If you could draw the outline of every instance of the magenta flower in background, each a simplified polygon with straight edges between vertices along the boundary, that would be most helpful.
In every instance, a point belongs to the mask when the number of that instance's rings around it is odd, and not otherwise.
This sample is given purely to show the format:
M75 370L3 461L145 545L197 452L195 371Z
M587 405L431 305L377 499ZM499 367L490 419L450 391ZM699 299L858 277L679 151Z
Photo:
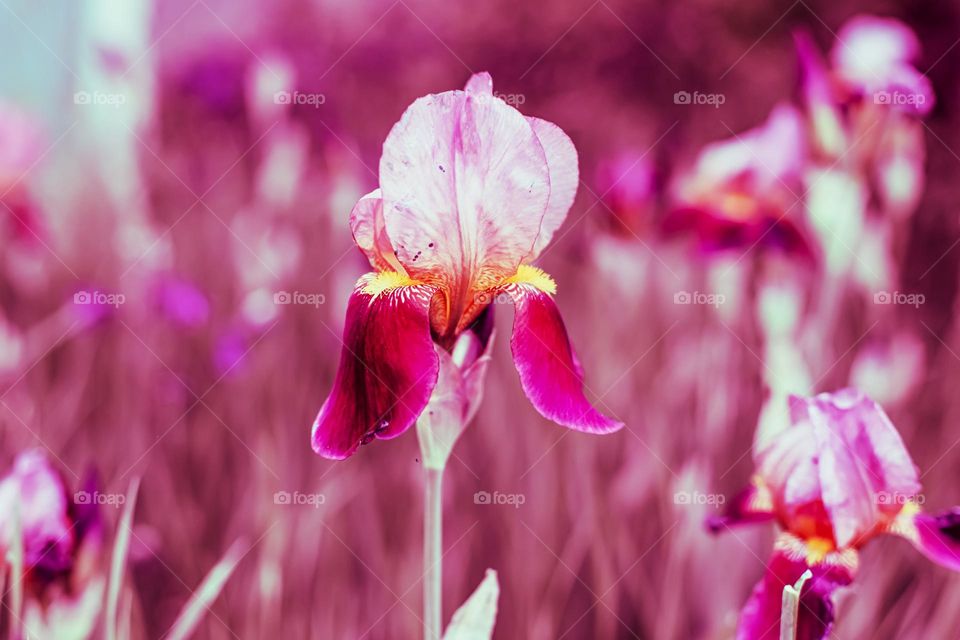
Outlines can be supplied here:
M677 181L673 191L674 204L662 223L667 236L691 235L700 249L708 252L750 248L757 244L803 255L810 255L810 248L797 221L803 213L803 204L796 202L802 193L802 177L807 165L806 131L801 115L791 106L779 105L763 125L728 139L708 145L700 153L693 167Z
M0 510L4 515L0 528L0 545L6 555L15 543L16 524L13 516L18 510L23 539L24 565L27 575L47 579L69 571L76 542L69 510L71 502L62 478L50 465L41 451L31 450L20 454L15 461L12 471L0 481Z
M36 243L36 238L44 235L42 215L34 199L30 196L26 183L30 172L42 157L44 148L43 141L44 137L37 120L28 113L11 104L0 102L0 217L4 224L0 228L0 240L9 238L31 245Z
M153 294L156 306L162 315L174 323L183 327L197 327L206 323L210 314L210 306L206 296L194 283L189 280L168 274L159 275L154 285Z
M461 338L478 345L466 351L485 351L485 331L474 331L494 301L505 295L515 303L516 313L511 348L523 389L535 408L545 417L567 427L594 433L608 433L623 426L595 410L583 395L582 374L553 298L557 285L549 275L532 265L566 217L578 187L577 153L571 141L555 124L525 116L493 95L490 75L475 74L464 89L421 97L410 106L386 138L380 163L380 188L360 199L350 216L354 239L376 270L360 278L348 306L342 358L333 388L313 425L312 442L317 454L341 460L374 438L395 438L412 426L431 398L444 362L457 352ZM469 361L461 360L457 366L469 379Z
M631 150L618 153L601 162L597 167L595 183L604 205L604 212L610 212L608 225L615 234L629 237L646 235L645 231L650 225L654 217L654 210L657 204L659 184L656 168L645 152Z
M755 453L757 469L750 487L733 502L725 515L708 523L714 532L737 524L775 520L782 529L765 575L742 610L737 640L779 639L782 588L794 584L809 567L814 576L801 593L797 638L807 640L827 638L834 619L833 591L852 582L858 567L858 549L877 535L890 532L907 538L926 556L949 569L960 570L960 508L934 516L922 512L918 506L920 488L918 473L894 425L878 405L857 390L849 389L808 398L790 397L791 425L765 442Z
M929 79L914 67L914 61L919 57L920 49L919 40L910 28L898 20L866 15L853 17L839 30L837 42L831 52L831 61L840 78L855 95L879 105L887 105L920 115L927 115L934 105L934 94Z
M9 563L16 540L17 527L13 514L19 514L23 556L23 575L11 577L23 586L25 597L23 620L31 637L88 638L102 605L103 578L95 571L102 544L102 524L96 500L96 481L91 475L83 489L72 495L62 477L40 450L30 450L17 455L12 471L0 481L0 513L4 514L0 527L0 554Z

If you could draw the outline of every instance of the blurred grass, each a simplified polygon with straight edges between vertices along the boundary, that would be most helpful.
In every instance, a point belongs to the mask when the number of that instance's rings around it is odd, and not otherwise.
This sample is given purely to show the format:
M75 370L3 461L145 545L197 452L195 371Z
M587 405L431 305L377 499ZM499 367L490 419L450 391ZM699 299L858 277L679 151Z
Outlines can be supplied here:
M522 111L552 119L571 134L582 154L582 176L589 188L597 161L624 145L655 146L650 156L666 168L692 155L701 144L755 124L793 87L789 27L805 24L826 44L843 19L860 10L898 13L919 29L941 102L929 123L929 187L898 265L901 284L927 291L928 305L888 320L924 337L929 363L918 392L891 414L924 476L927 505L945 507L960 502L957 381L959 344L953 327L957 258L951 253L920 278L956 235L956 104L957 51L948 52L956 10L899 4L817 3L781 7L753 2L727 7L701 2L664 7L651 2L551 3L533 6L497 2L469 9L423 2L396 5L369 33L364 31L390 5L287 2L271 13L253 4L199 6L177 23L189 3L160 4L153 34L171 33L157 45L158 97L154 118L134 141L148 222L159 240L133 268L112 240L135 223L129 211L113 209L101 182L84 179L83 146L70 137L51 154L61 192L50 209L50 251L38 246L24 256L41 274L33 287L5 272L0 279L3 312L28 337L24 365L1 381L0 446L5 458L41 442L75 472L96 464L109 491L122 492L134 475L143 477L130 548L135 638L161 638L206 574L238 537L253 545L198 628L200 638L416 638L420 633L421 473L415 435L375 443L341 464L321 460L310 451L307 432L335 374L346 293L366 267L350 240L346 217L355 198L374 186L380 142L408 103L423 93L461 86L470 68L492 70L498 90L527 96ZM457 447L445 480L445 614L448 618L493 566L502 584L496 638L730 638L740 607L763 570L774 532L767 526L712 539L701 524L713 507L674 505L676 490L733 493L749 478L751 440L763 398L762 349L749 296L722 316L709 309L671 305L676 290L697 290L707 275L683 253L650 237L613 240L602 232L605 210L583 188L559 239L541 263L559 284L558 302L587 374L590 396L629 427L607 438L568 432L541 419L522 395L507 349L512 309L498 306L498 338L483 408ZM883 540L865 549L860 578L840 606L835 638L951 638L960 624L959 578L926 563L899 540ZM301 72L301 87L329 95L323 110L295 110L289 122L264 134L244 119L243 74L267 49L285 49ZM199 327L178 327L151 303L150 286L158 271L189 278L210 300L210 318ZM259 197L255 186L269 151L303 137L310 152L292 202L278 206ZM253 281L269 289L324 293L326 305L281 307L265 324L251 323L241 312ZM78 281L125 294L129 302L97 324L80 322L70 302ZM215 66L229 108L220 110L183 82L207 59L231 58L240 71ZM836 334L822 336L836 355L844 354L870 324L853 299ZM671 102L675 90L724 91L728 100L721 110L683 110ZM525 494L520 508L473 503L479 490ZM214 360L224 336L237 336L239 361L227 371ZM275 504L277 491L323 494L321 506ZM854 352L830 369L825 388L845 383ZM597 255L617 250L613 272ZM722 82L716 78L745 53Z

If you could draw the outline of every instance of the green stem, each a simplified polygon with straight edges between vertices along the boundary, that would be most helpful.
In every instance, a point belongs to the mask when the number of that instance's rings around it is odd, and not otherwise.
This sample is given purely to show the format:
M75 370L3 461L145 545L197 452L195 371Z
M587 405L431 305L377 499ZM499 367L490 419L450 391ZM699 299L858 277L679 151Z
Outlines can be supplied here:
M442 469L426 468L424 522L424 616L425 640L440 640L442 627L442 514Z

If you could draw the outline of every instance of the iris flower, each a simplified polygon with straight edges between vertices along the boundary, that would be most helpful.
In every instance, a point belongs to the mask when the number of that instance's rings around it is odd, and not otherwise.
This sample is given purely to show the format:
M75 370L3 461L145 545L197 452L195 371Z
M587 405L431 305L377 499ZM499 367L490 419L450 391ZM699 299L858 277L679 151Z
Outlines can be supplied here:
M25 596L23 620L30 637L51 637L80 640L89 637L101 604L103 580L94 570L102 544L102 523L93 497L96 491L93 476L86 482L84 490L71 495L63 478L50 464L45 455L39 450L29 450L17 456L12 471L0 480L0 512L4 516L0 525L0 557L10 558L16 543L17 524L12 516L18 514L23 557L23 575L10 577L11 582L22 586Z
M486 322L493 303L508 299L516 306L511 349L525 394L543 416L563 426L592 433L608 433L623 426L598 412L583 395L582 373L555 302L556 282L533 263L563 222L575 196L578 184L577 153L571 141L557 125L524 115L495 96L489 74L474 74L464 89L425 96L411 104L385 139L379 167L380 188L362 197L351 213L352 236L375 270L359 278L347 308L341 361L332 389L313 425L312 442L315 452L332 459L345 459L368 441L398 437L412 426L426 407L437 384L442 366L457 354L460 339L487 340L489 333L475 330Z
M673 189L673 205L662 223L667 236L691 235L700 249L709 253L733 249L745 250L758 244L810 258L810 249L798 220L803 209L795 203L803 192L802 177L807 165L806 133L801 115L790 105L778 105L763 125L730 138L710 144L701 151L692 168L679 178Z
M905 537L931 560L951 569L960 570L960 507L935 516L919 509L921 487L918 472L895 427L878 405L856 389L848 389L810 398L790 397L791 424L761 445L755 455L757 470L750 487L732 502L726 514L709 522L714 532L741 523L775 520L782 530L764 576L742 610L736 640L763 640L779 638L781 599L784 586L794 584L809 567L814 576L801 591L797 640L818 640L828 637L834 618L833 591L852 582L858 568L858 550L878 535L889 533Z
M859 15L847 22L839 32L837 42L831 53L831 63L849 90L875 103L913 112L920 116L928 114L934 105L935 98L930 80L913 65L920 55L919 39L908 26L898 20L867 15Z

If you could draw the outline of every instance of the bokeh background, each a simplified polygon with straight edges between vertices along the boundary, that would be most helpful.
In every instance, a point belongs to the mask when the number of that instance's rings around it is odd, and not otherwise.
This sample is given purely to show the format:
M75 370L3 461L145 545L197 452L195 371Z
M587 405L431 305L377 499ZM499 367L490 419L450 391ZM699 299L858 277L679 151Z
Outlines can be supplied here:
M523 397L509 354L510 305L497 305L498 340L481 410L459 443L445 479L445 620L491 567L499 571L502 592L495 638L731 638L741 604L761 575L775 534L772 525L712 538L702 523L750 477L752 440L777 376L805 378L806 390L827 392L856 382L886 407L923 473L925 503L938 508L960 503L960 342L955 321L958 258L960 7L952 3L827 1L761 2L546 0L540 2L119 0L53 1L0 0L0 248L0 459L5 467L23 449L43 448L73 487L91 466L108 494L123 494L134 477L142 478L131 543L129 638L161 638L208 570L237 539L245 554L196 633L199 638L416 638L421 632L421 469L415 434L365 447L346 462L323 461L309 449L309 427L333 380L347 295L368 265L351 240L347 217L356 199L376 186L380 145L407 105L423 94L461 87L472 72L491 71L496 91L526 114L553 120L569 134L580 152L581 188L566 223L539 263L559 284L557 299L587 374L588 395L628 427L605 438L569 432L542 419ZM803 29L826 58L844 22L861 13L897 17L916 31L922 51L916 63L938 97L930 113L902 124L925 183L906 212L854 211L827 195L828 212L810 212L804 189L790 217L820 216L807 236L813 259L755 242L723 252L703 251L661 225L703 146L759 126L780 102L803 107L793 34ZM840 602L836 638L960 638L960 578L927 563L900 540L886 538L864 549L860 578ZM475 503L477 491L520 496L521 506ZM722 104L677 104L682 91L722 96ZM912 293L917 304L878 304L877 292ZM798 334L772 336L770 316L786 316ZM719 304L683 304L683 292L723 297ZM121 511L103 505L112 528Z

